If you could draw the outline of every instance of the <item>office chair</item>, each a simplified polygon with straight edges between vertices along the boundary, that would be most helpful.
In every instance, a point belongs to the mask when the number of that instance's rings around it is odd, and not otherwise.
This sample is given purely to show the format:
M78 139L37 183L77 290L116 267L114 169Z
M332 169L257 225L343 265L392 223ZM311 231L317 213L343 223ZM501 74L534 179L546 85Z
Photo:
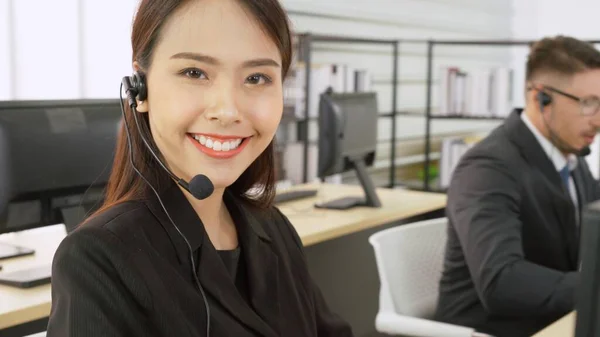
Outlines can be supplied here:
M369 237L369 243L373 246L380 280L380 286L379 309L375 323L377 331L384 334L418 337L470 337L487 335L478 333L472 328L438 322L431 320L437 307L439 281L442 271L448 224L447 218L437 218L403 225L377 232Z

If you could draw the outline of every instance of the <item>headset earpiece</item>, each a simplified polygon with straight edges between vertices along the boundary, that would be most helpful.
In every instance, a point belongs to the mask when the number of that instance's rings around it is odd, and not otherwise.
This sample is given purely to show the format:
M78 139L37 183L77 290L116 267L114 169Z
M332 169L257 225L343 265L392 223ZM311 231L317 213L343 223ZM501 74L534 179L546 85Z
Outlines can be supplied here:
M131 78L131 83L137 94L136 97L139 101L145 101L147 97L147 91L145 74L141 71L138 71L134 72Z
M541 110L552 103L552 98L549 94L545 93L547 92L539 91L537 95L538 100L541 108Z
M133 116L139 136L149 152L164 170L182 187L195 197L199 199L204 199L211 195L215 188L209 178L201 174L194 176L190 182L176 176L166 165L156 153L145 136L141 128L136 108L137 104L136 100L143 101L147 99L147 92L145 74L140 71L135 71L132 76L124 76L121 81L120 99L123 101L123 90L125 91L129 106L133 111ZM164 212L173 226L181 236L187 245L190 255L190 262L193 276L197 287L200 292L203 299L206 311L206 332L205 336L210 336L210 327L211 317L209 304L196 270L196 264L192 249L187 238L179 229L169 214L158 192L137 167L134 161L132 138L123 103L121 101L121 111L126 133L130 164L133 169L155 194Z

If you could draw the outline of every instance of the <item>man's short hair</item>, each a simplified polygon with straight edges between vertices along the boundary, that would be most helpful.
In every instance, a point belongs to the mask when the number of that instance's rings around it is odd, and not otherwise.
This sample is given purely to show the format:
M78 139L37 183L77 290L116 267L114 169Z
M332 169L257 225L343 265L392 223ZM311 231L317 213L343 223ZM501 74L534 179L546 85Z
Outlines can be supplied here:
M560 35L555 37L548 37L534 43L531 47L526 66L526 80L530 81L539 74L544 73L551 73L566 76L571 76L583 71L597 68L600 69L600 52L592 44L570 37Z

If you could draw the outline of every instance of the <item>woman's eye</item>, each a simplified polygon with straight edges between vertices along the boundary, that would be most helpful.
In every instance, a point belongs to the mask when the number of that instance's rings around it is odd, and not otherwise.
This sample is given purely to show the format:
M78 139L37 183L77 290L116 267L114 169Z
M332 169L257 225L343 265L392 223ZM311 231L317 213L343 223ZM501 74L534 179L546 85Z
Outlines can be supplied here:
M191 68L187 69L184 69L181 73L187 77L190 78L195 79L199 79L203 77L206 77L205 73L199 69L195 68Z
M256 85L270 83L271 81L271 79L265 75L261 74L254 74L247 77L246 82L250 84Z

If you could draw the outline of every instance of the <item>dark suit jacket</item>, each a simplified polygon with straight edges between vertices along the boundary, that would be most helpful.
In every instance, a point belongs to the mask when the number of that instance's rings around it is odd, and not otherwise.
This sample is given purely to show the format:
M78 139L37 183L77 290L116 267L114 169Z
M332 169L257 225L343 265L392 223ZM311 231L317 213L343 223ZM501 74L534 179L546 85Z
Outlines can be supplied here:
M166 336L189 337L206 336L206 312L203 299L194 282L188 248L165 215L157 199L123 203L97 216L68 235L57 250L53 263L52 290L52 306L48 329L48 337ZM239 199L226 192L226 204L236 223L242 255L241 262L245 264L248 295L248 302L238 291L224 264L209 239L199 218L178 188L174 185L160 196L171 217L188 239L196 257L200 255L198 275L210 303L211 336L287 336L353 336L350 327L329 310L322 296L309 275L300 239L287 218L274 207L265 212L260 212L243 205Z
M579 244L575 210L555 167L533 134L523 122L517 109L503 124L465 154L457 166L448 191L447 215L450 222L443 275L440 282L440 296L436 316L438 320L472 327L499 337L530 336L574 309L576 287L578 283L578 260ZM578 166L572 174L576 187L580 206L600 198L600 189L583 158L578 158Z

